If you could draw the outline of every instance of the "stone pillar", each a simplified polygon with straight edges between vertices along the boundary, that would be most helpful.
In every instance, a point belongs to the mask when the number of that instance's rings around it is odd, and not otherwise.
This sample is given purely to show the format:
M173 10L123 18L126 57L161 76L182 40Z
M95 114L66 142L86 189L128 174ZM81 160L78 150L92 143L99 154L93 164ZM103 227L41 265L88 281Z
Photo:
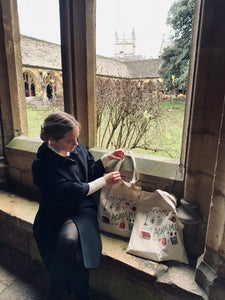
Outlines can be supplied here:
M19 23L17 9L17 1L11 0L0 0L0 64L1 68L0 77L0 85L1 97L0 101L2 117L2 129L4 133L4 144L7 144L12 137L19 135L27 135L27 128L26 105L24 91L24 87L22 71L22 63L20 43L20 38Z
M225 20L224 16L225 6L225 2L220 0L202 0L200 3L200 14L197 35L196 46L196 50L193 57L194 61L193 80L191 90L192 104L191 102L190 113L191 117L188 126L189 130L187 146L187 155L184 195L184 201L194 205L199 204L199 211L202 218L203 222L197 226L195 224L185 229L188 237L189 255L199 256L204 250L204 244L206 233L210 205L212 196L219 141L219 136L223 106L224 97L225 59L224 51L225 47Z
M17 10L17 2L12 0L0 0L0 69L1 67L0 76L0 188L6 187L7 177L7 165L5 155L4 147L14 136L22 134L27 134L27 125L26 110L22 72L22 64L20 44L20 38L18 17Z
M209 294L209 299L215 300L225 299L225 116L224 114L221 129L220 143L219 145L218 156L212 200L211 203L210 211L205 249L204 254L199 260L198 266L196 270L196 280L205 290ZM225 105L223 111L225 113Z
M95 0L70 0L68 1L60 0L61 39L61 40L63 75L63 81L64 99L65 111L74 115L81 124L82 133L79 139L88 148L95 146L96 142L96 137L97 127L96 116L97 112L96 107L96 57L95 24L96 4Z

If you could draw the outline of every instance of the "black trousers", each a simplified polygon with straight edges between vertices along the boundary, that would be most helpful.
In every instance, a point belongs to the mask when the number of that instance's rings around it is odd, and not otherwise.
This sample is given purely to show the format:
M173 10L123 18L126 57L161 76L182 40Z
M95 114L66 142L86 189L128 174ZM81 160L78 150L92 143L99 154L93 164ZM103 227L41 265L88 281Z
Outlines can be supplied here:
M76 226L72 220L67 220L63 225L59 233L55 253L52 260L51 273L51 282L48 300L60 300L64 293L67 288L72 290L75 294L78 300L89 300L89 271L83 266L82 252L79 239L79 234Z

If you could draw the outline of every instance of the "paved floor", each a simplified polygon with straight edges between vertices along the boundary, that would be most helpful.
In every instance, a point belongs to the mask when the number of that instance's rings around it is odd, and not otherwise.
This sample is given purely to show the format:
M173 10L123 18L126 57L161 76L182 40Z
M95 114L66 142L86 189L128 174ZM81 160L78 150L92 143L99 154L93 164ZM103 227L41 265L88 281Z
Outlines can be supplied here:
M49 278L48 274L45 270L42 265L35 262L30 259L19 251L4 244L0 243L0 300L46 300L47 298L49 282ZM63 298L63 300L73 300L76 298L68 295Z
M0 299L3 300L42 300L46 299L48 291L49 278L47 273L42 266L34 262L30 259L18 251L10 247L0 243Z

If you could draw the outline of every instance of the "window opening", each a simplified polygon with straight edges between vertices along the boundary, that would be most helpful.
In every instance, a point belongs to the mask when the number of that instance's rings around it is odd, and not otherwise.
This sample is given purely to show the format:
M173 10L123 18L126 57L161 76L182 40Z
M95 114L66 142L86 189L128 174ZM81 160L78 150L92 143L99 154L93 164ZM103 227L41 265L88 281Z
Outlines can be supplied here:
M35 96L35 86L34 79L33 75L32 75L28 72L27 71L23 73L24 85L25 93L25 97L28 97Z
M28 125L28 135L31 137L38 137L40 134L40 127L47 115L54 110L64 110L63 88L62 77L60 34L59 13L59 0L53 0L46 1L42 0L17 0L21 39L21 49L23 69L24 90L26 98L26 106ZM51 11L51 17L49 17L49 11ZM34 10L36 13L32 14Z
M50 100L52 100L53 95L52 92L53 91L52 88L51 84L48 84L47 87L47 98Z
M96 71L97 85L97 109L98 147L105 148L127 147L132 148L134 152L179 159L181 153L184 113L185 111L191 42L192 22L194 14L194 0L175 0L167 1L161 0L156 2L141 0L142 6L139 1L96 0L96 41L97 67Z
M32 82L31 85L31 96L35 96L35 86Z

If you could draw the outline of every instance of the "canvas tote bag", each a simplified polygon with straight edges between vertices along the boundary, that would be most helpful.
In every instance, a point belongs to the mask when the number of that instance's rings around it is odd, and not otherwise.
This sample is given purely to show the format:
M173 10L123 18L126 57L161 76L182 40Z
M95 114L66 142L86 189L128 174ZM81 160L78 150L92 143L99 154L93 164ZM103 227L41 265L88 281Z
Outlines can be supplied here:
M121 179L119 183L103 187L100 194L100 200L98 208L98 217L99 229L103 231L111 233L125 237L130 237L131 231L133 227L137 206L141 193L141 187L137 185L138 180L138 176L137 171L135 160L131 152L132 151L128 151L125 156L128 154L132 161L133 171L132 179L129 183ZM122 164L123 159L116 164L115 170L119 170Z
M177 216L176 209L176 198L167 192L158 189L153 193L143 191L139 203L133 228L127 249L127 253L133 254L138 256L156 261L176 260L177 261L188 264L188 258L183 243L183 225Z

